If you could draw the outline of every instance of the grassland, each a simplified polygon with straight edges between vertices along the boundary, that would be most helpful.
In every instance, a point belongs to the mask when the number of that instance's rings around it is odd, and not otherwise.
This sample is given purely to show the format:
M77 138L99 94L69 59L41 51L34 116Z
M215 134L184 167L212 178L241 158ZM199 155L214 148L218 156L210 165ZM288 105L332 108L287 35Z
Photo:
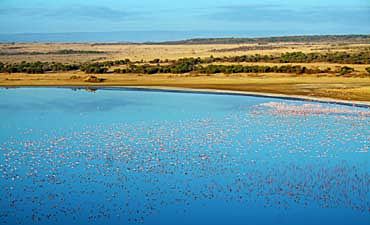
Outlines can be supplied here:
M348 66L354 68L354 72L345 76L338 76L338 74L299 74L269 73L203 74L192 73L178 74L157 74L153 75L139 74L94 74L100 78L104 78L103 82L96 83L92 82L86 82L85 78L90 75L80 71L49 73L42 74L4 73L0 74L0 86L131 86L144 86L179 87L201 89L213 89L255 92L328 98L357 101L370 102L370 77L365 69L370 66L365 64L338 64L325 62L305 63L292 63L288 64L278 63L253 62L232 63L224 62L211 64L266 65L300 65L309 68L330 68L334 71L342 66ZM186 57L223 57L260 54L265 55L275 55L290 52L318 53L343 52L353 53L370 50L370 44L362 43L314 42L310 43L298 42L272 42L274 43L224 44L103 44L76 44L58 43L54 44L38 43L32 43L0 44L0 56L0 62L7 63L18 63L23 61L32 62L40 61L45 62L78 63L87 63L127 59L138 62L146 63L154 59L169 60L175 60Z

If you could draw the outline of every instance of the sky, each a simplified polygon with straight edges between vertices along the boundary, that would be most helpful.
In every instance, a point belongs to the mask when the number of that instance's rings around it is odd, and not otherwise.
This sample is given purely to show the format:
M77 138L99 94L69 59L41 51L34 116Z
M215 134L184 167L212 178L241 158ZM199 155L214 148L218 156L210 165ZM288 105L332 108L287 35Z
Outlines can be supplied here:
M287 34L370 34L370 0L261 0L257 1L247 0L185 0L179 1L171 0L43 0L0 0L0 34L27 33L51 33L84 32L140 31L215 31L224 32L239 31L254 35L252 33Z

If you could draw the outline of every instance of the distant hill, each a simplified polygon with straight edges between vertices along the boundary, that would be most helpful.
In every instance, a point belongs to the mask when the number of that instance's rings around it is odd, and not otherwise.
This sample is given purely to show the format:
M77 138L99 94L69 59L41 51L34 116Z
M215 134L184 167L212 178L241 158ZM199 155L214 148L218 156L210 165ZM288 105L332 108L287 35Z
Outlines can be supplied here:
M179 44L239 44L258 43L262 43L285 42L305 42L303 43L312 42L330 42L361 43L365 43L370 44L370 35L313 35L311 36L288 36L272 37L250 38L202 38L190 39L178 41L152 42L148 42L144 44L174 44L172 45Z

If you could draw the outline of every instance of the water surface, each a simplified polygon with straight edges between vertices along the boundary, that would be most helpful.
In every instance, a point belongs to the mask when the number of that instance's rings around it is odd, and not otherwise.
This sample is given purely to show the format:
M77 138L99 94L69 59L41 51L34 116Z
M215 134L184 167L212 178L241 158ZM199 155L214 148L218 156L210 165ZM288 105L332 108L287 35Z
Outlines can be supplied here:
M370 224L370 166L369 161L370 109L339 105L247 96L143 91L129 89L88 91L62 88L20 88L16 89L0 89L0 185L0 224L295 224Z

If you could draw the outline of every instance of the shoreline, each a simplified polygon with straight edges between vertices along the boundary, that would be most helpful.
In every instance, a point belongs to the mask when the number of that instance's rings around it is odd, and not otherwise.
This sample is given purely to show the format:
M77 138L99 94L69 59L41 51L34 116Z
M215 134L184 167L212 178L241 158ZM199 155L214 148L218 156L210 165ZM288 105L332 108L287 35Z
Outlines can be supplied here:
M306 101L326 103L334 104L338 104L352 106L357 106L361 107L370 108L370 102L360 101L355 101L343 100L321 97L312 97L300 95L292 95L278 94L262 92L238 91L233 90L211 89L204 89L188 88L168 87L156 86L152 87L148 86L121 86L124 88L131 88L147 90L173 91L180 92L204 93L207 94L221 94L236 95L247 96L258 97L273 98L291 100L295 100Z
M323 97L313 97L301 95L292 95L263 92L239 91L234 90L218 89L194 88L182 87L160 86L126 86L114 85L110 86L89 85L84 86L80 85L26 85L12 86L0 85L0 88L10 89L15 88L68 88L89 89L115 90L120 89L135 90L158 91L190 93L213 94L236 95L257 97L272 98L303 101L324 103L344 105L349 106L366 108L370 108L370 101L361 101L343 100L331 98Z

